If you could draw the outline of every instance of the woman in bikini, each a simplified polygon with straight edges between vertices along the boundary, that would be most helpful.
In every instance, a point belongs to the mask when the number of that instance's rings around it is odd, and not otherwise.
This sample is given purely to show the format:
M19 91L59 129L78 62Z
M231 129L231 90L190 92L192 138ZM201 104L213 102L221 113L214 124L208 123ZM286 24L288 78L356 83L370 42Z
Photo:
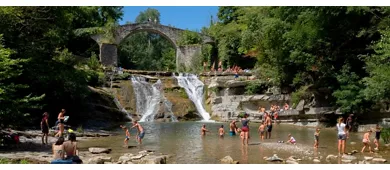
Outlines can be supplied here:
M52 149L54 162L56 160L63 160L65 156L64 145L63 147L64 139L63 137L59 137L55 144L52 145Z
M241 133L243 134L242 143L244 146L245 142L248 146L249 138L249 120L247 119L248 115L248 114L245 113L244 116L241 121L242 125L242 129L241 127L242 132Z
M58 122L59 131L55 136L55 137L59 136L62 136L64 131L64 119L65 119L64 115L66 111L64 110L66 109L62 109L58 116L58 118L59 124Z

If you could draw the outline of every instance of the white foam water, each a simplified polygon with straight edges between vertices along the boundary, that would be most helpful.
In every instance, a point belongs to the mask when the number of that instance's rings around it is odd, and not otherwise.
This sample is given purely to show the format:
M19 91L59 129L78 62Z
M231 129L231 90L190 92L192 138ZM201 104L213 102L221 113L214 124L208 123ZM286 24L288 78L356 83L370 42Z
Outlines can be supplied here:
M194 104L198 112L205 122L210 120L210 114L204 109L203 104L203 92L204 84L200 81L196 75L192 74L187 74L179 73L179 75L177 76L173 75L178 81L178 85L183 88L184 88L189 98Z

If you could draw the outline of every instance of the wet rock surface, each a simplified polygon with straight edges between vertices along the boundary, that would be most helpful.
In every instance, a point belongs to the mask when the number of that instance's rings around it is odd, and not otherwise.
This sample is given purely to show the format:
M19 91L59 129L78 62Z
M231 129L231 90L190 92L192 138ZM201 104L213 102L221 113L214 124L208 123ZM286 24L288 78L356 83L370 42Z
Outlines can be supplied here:
M111 152L111 149L109 148L94 148L92 147L88 149L89 151L90 152L94 154L96 154L107 153L107 154Z

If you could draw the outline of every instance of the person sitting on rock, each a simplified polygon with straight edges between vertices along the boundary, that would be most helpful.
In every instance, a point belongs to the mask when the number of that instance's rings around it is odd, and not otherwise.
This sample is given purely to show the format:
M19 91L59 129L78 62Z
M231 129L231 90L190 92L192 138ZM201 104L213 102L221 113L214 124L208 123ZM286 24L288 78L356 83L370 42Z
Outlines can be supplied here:
M287 143L296 144L296 142L295 138L290 135L292 134L288 134L289 141L288 139Z
M82 160L77 156L78 152L77 148L76 135L74 133L70 133L67 141L63 143L64 147L64 150L66 154L66 159L68 160L72 160L72 162L79 164L83 163L82 162Z
M72 160L64 160L65 156L65 152L63 142L64 144L64 139L61 135L56 142L52 145L53 158L54 160L50 163L53 164L72 164Z

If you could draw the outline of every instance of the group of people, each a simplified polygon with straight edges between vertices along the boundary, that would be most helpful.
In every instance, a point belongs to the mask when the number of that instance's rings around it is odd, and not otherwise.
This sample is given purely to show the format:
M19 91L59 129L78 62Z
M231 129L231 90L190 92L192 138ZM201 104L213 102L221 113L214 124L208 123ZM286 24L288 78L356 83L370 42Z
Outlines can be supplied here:
M54 137L58 137L56 142L52 145L53 158L54 160L50 163L55 164L65 164L78 163L82 163L82 160L77 156L78 154L77 146L76 137L75 133L69 133L68 137L68 141L65 141L64 135L65 117L66 110L62 109L58 115L56 125L58 127L58 131L54 136ZM48 143L49 129L50 129L49 122L49 116L48 112L44 112L43 117L40 123L40 125L42 133L42 144L46 145L50 144Z
M344 118L339 118L338 122L336 125L338 133L338 150L339 154L345 154L345 145L347 139L349 139L349 134L351 131L351 124L352 116L354 115L350 115L347 119L345 123L344 122ZM363 145L363 147L361 151L363 153L365 150L367 146L368 148L370 153L374 152L371 148L371 143L370 136L373 131L375 131L374 145L375 144L376 145L375 150L379 150L379 143L381 131L382 128L377 124L375 129L370 129L365 133L364 133L362 141Z
M145 133L144 128L138 123L139 122L135 120L134 122L133 120L133 125L130 129L130 130L134 128L138 129L137 130L136 139L140 145L141 143L142 145L142 140L144 137ZM128 142L130 138L131 135L128 128L126 126L120 125L120 129L121 127L125 132L124 146L126 147L128 146Z
M224 70L222 66L222 62L221 61L218 63L218 67L219 68L215 69L215 63L210 67L210 71L213 72L218 71L216 72L231 73L235 73L235 75L237 75L238 78L238 73L246 72L250 72L250 70L248 69L244 69L244 70L240 67L236 65L235 65ZM203 65L204 72L207 72L207 64L208 66L207 62L204 62Z

